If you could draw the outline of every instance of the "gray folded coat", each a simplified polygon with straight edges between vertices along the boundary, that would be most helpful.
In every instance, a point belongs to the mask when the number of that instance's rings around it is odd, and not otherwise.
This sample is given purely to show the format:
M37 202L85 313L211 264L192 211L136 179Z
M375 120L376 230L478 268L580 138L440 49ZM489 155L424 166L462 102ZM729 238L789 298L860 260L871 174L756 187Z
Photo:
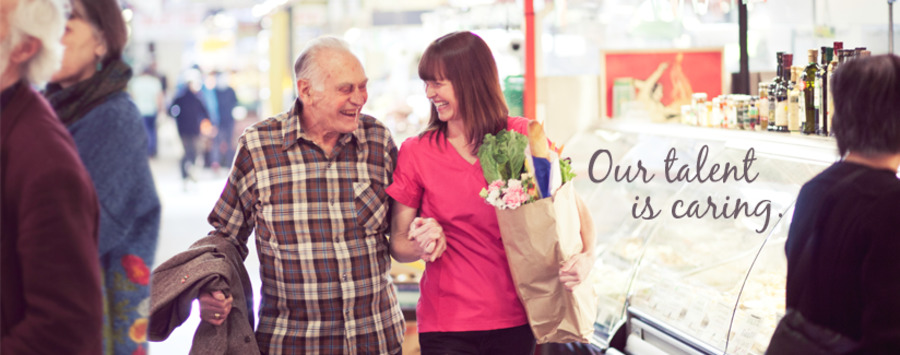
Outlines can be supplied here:
M226 238L214 236L207 236L194 243L187 251L177 254L152 271L150 318L149 322L148 337L150 341L161 341L166 339L176 327L180 326L189 317L192 303L200 293L220 290L234 297L232 308L225 322L218 327L202 320L194 335L190 354L205 355L233 354L248 355L261 354L254 335L253 298L249 276L243 264L243 259L235 246Z

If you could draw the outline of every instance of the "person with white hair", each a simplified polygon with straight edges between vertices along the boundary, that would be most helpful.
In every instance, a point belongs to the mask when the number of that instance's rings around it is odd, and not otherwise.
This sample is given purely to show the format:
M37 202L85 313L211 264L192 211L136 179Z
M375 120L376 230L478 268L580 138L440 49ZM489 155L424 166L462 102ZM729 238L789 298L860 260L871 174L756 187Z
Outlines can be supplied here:
M389 199L385 189L390 183L398 151L390 132L381 122L360 112L367 99L367 78L362 65L345 42L333 37L320 37L310 42L296 60L294 68L298 96L291 110L259 122L246 129L239 139L236 156L224 189L208 219L214 229L204 239L232 246L240 252L237 264L241 266L248 253L248 238L254 234L260 265L262 292L255 339L262 354L400 354L405 323L389 273L391 262L387 233L390 228ZM212 325L223 327L219 334L236 329L231 322L247 322L245 297L231 284L204 288L199 294L201 327ZM161 292L167 287L181 287L177 280L173 284L153 283ZM180 283L189 283L199 277L192 273L182 273L190 276ZM162 326L151 314L154 331ZM240 338L250 342L254 337L247 335ZM160 308L152 301L151 311Z
M61 38L68 15L62 0L0 0L0 85L0 175L3 182L0 193L0 273L3 283L0 293L2 313L0 321L0 354L99 354L102 350L102 301L100 267L98 252L99 209L97 196L89 175L80 159L73 140L48 103L33 87L42 86L59 67L62 54Z

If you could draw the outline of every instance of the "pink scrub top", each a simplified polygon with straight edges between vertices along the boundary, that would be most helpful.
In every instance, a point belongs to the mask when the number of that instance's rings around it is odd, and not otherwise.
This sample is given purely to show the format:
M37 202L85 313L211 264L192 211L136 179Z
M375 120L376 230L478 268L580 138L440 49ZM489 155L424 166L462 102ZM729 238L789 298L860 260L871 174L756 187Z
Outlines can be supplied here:
M440 134L436 140L425 137L411 137L402 144L392 183L386 190L389 195L402 204L419 209L419 216L434 218L442 227L447 239L447 250L434 262L428 262L420 284L420 296L417 306L417 324L419 332L447 332L493 330L520 326L528 323L525 310L516 293L501 239L494 207L484 202L479 193L486 185L479 160L470 165ZM527 135L527 119L520 117L508 117L507 129Z

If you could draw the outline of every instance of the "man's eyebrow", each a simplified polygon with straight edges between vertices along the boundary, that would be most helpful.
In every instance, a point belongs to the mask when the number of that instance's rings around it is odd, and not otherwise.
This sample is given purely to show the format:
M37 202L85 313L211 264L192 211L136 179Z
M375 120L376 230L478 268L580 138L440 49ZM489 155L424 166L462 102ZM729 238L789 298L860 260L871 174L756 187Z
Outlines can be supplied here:
M336 87L340 88L348 86L354 86L358 85L356 83L348 82L337 83ZM366 79L360 82L360 84L364 85L368 83L369 79L367 77Z

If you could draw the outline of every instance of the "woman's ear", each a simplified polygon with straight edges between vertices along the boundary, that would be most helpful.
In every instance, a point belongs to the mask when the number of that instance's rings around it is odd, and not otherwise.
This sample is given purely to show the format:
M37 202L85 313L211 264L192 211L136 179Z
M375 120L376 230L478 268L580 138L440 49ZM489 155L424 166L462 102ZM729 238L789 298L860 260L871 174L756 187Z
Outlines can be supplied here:
M95 54L95 56L101 60L106 57L107 51L108 51L105 42L101 36L98 40L99 40L97 45L94 50Z

